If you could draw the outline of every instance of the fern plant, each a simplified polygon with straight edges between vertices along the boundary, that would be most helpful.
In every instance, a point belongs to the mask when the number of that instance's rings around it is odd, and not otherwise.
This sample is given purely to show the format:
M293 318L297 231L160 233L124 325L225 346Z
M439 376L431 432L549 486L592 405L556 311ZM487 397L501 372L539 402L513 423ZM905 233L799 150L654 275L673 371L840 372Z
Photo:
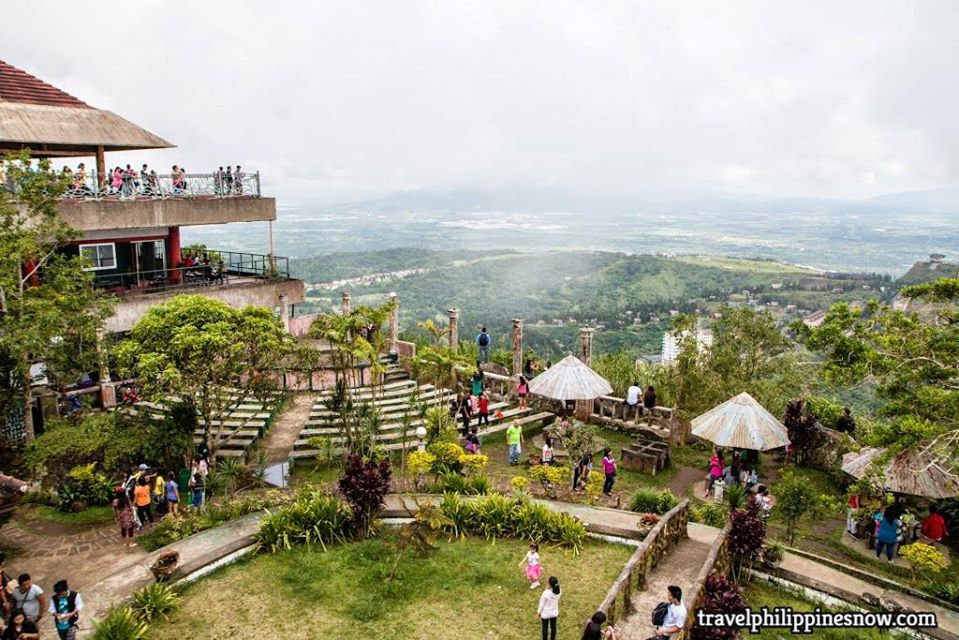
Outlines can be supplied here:
M96 624L91 640L144 640L147 636L148 624L138 618L129 607L124 606L111 609L107 616Z
M130 608L137 619L146 622L150 622L159 616L165 619L179 608L180 601L179 596L173 588L166 584L157 582L150 585L134 593L131 601Z

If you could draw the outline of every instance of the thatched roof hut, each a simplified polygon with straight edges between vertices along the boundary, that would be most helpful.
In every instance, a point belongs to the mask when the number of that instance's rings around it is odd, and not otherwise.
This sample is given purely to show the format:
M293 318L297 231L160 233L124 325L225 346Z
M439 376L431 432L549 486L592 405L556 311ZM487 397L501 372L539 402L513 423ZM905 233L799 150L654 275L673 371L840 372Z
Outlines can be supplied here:
M166 148L173 147L171 143L111 112L95 108L57 88L5 62L0 61L0 154L28 149L37 157L97 156L99 161L105 151Z
M744 392L692 420L692 434L722 447L765 451L787 446L790 442L787 430L784 425L762 406L749 394Z
M887 491L933 499L945 499L959 497L959 483L955 475L941 465L931 454L918 450L910 449L891 457L884 463L879 462L879 458L886 452L883 448L866 447L859 451L846 454L843 458L842 470L859 480L871 473L876 473L877 482Z
M600 396L610 394L613 390L610 383L576 357L569 355L530 381L529 386L530 393L559 401L592 400Z

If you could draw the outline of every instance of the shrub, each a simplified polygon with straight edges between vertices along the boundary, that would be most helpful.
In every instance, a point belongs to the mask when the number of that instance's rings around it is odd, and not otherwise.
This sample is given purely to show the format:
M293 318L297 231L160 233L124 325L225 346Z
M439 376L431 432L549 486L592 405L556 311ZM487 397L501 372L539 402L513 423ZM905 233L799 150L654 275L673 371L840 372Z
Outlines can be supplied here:
M529 479L523 476L514 476L511 480L511 485L514 490L518 492L524 492L528 491L530 484Z
M464 473L467 475L480 470L486 467L488 463L488 456L475 454L464 454L459 457L459 464Z
M816 508L818 495L814 487L804 478L791 471L785 473L775 487L776 507L785 519L787 541L790 545L794 542L797 528L801 518Z
M750 565L760 558L765 542L766 534L766 525L757 512L755 506L745 509L737 509L731 513L731 526L728 536L729 552L733 561L732 571L734 579L738 582L742 574L742 569Z
M137 618L129 607L122 606L111 609L107 616L96 624L91 640L142 640L146 638L148 627L147 623Z
M169 614L175 612L179 606L179 596L169 585L161 583L154 583L134 593L131 601L130 608L137 619L148 622L158 617L168 618Z
M714 502L707 502L690 509L689 515L689 519L694 522L718 528L724 527L729 516L728 510L721 504Z
M289 549L298 544L307 544L318 543L325 549L327 544L346 542L352 533L354 520L352 511L344 502L315 488L306 488L298 493L294 501L272 513L268 513L260 522L260 528L256 535L256 540L260 547L274 552L280 549Z
M901 546L899 552L901 556L909 562L913 575L914 580L918 573L925 574L935 574L940 572L946 568L945 558L942 553L931 545L917 542L912 544Z
M106 476L95 472L96 463L76 466L68 472L64 481L57 489L58 497L58 506L61 511L72 511L84 508L88 505L104 505L110 502L113 492L113 485Z
M601 494L605 479L604 474L598 470L589 471L587 478L587 482L585 486L585 491L587 498L591 501L595 502Z
M959 582L952 581L946 582L935 580L926 580L923 584L923 589L929 593L950 603L959 605Z
M714 573L708 576L705 582L701 610L711 613L722 613L733 614L746 612L746 604L742 587ZM736 627L701 627L695 624L692 630L692 639L697 640L730 640L740 637L740 629Z
M538 465L531 468L529 472L531 479L557 486L564 484L570 476L570 469L567 467L548 465Z
M779 542L773 542L764 548L762 556L763 563L769 566L775 566L782 562L786 548Z
M338 486L352 509L355 524L357 532L365 538L371 533L375 516L383 507L386 494L389 492L391 484L391 471L389 458L385 458L377 462L366 460L354 453L348 457L343 476L339 480Z
M467 479L463 476L457 473L450 472L443 475L441 481L437 486L438 492L445 493L455 493L464 494L469 492Z
M472 491L472 493L479 495L483 495L491 493L493 489L491 481L486 476L478 475L472 478L470 482Z
M470 534L481 535L489 539L508 537L527 539L539 542L552 542L577 552L582 549L586 536L585 524L569 514L552 511L545 506L517 497L509 497L494 493L466 501L453 494L446 494L440 506L449 523L446 527L455 537Z
M725 487L723 494L724 501L731 511L743 507L744 503L747 498L747 494L745 488L741 485L737 484L733 484Z
M651 489L639 489L632 497L630 501L630 510L641 513L653 513L658 515L662 515L666 513L678 504L678 500L669 489L658 491Z
M407 468L413 473L417 475L424 475L431 470L435 461L435 456L427 451L416 451L409 454L406 461Z
M462 469L460 458L464 456L465 452L462 447L454 442L433 442L427 447L427 451L435 457L430 471L435 475L439 476L451 472L460 473Z
M822 425L831 429L836 429L837 423L843 412L843 406L821 396L811 396L806 399L806 405L808 412L814 416Z

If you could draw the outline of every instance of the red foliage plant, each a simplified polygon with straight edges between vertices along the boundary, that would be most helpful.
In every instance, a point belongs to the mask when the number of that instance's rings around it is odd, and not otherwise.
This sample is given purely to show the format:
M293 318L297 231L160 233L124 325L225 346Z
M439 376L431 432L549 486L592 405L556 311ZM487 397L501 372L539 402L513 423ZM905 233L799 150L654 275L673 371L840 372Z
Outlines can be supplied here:
M701 610L708 613L721 613L732 614L745 612L747 605L743 595L743 589L735 583L714 573L708 576L705 582ZM730 640L740 637L742 629L735 627L702 627L695 625L692 630L692 640Z
M339 488L352 509L357 530L366 537L370 532L374 516L385 506L385 498L391 487L391 469L389 459L385 457L378 462L367 460L356 454L352 454L348 457L343 476L339 480Z

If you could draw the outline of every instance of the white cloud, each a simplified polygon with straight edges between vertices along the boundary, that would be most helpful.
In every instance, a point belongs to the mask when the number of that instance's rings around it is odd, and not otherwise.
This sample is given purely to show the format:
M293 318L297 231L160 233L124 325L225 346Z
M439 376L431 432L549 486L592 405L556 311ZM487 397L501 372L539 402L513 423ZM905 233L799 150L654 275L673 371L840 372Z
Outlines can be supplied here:
M587 192L626 194L643 188L712 189L786 195L853 196L956 184L959 126L955 117L958 4L951 2L576 2L559 0L467 2L404 1L276 2L205 1L200 3L86 1L80 5L43 0L5 5L0 30L3 58L99 107L110 109L179 144L178 150L133 154L160 167L179 162L194 172L228 162L262 170L265 187L281 194L318 196L329 200L379 194L399 189L549 185Z

